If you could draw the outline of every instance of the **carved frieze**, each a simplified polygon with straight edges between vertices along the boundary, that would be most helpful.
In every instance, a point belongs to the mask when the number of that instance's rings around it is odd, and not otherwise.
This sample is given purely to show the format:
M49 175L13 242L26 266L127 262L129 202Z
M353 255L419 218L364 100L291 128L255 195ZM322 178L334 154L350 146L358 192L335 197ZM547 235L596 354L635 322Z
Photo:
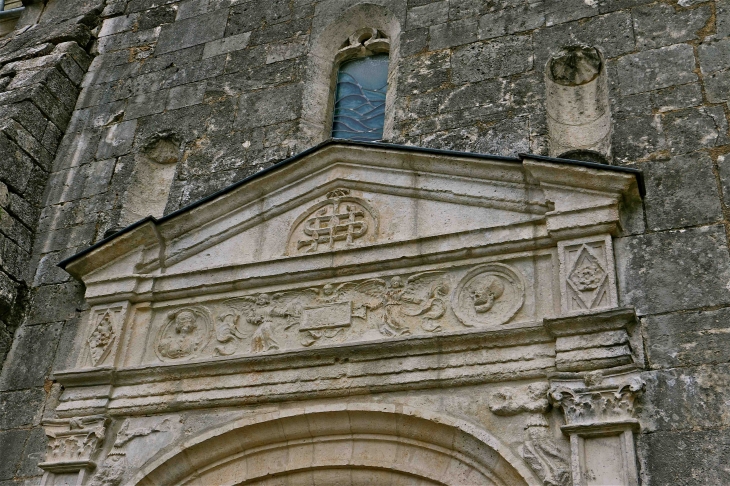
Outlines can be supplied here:
M54 472L70 472L96 467L92 459L103 443L106 429L106 418L99 416L90 416L60 420L51 420L45 423L45 432L48 438L48 442L45 460L38 465L43 469Z
M377 213L373 207L362 199L350 195L350 189L338 189L328 193L326 199L311 207L295 220L289 238L287 250L288 254L292 255L304 253L312 253L347 248L374 241L378 233L378 220Z
M317 345L461 331L471 328L496 329L512 321L524 305L528 287L521 266L532 276L534 261L524 260L518 264L494 263L335 282L327 282L314 286L248 294L193 306L187 305L157 310L154 315L157 339L154 343L154 355L161 361L181 361L199 357L262 353ZM534 286L531 281L529 291L533 291Z

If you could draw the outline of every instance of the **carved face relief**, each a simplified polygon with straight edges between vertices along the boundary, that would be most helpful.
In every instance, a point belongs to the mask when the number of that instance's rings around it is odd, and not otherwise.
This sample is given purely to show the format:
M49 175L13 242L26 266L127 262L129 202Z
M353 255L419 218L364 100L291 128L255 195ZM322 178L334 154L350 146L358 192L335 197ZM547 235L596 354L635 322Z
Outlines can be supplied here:
M306 213L298 218L295 222L289 240L287 254L313 253L352 247L368 242L372 242L377 234L377 218L373 209L364 201L349 195L349 190L341 189L328 193L327 199L309 209Z
M502 264L493 263L477 267L468 273L458 285L456 291L452 297L454 312L464 325L470 327L477 326L482 327L507 323L524 304L524 292L525 286L521 274L516 270Z
M196 307L189 307L168 314L168 320L158 336L156 347L157 356L164 360L188 359L195 356L207 343L210 337L210 318L204 309Z

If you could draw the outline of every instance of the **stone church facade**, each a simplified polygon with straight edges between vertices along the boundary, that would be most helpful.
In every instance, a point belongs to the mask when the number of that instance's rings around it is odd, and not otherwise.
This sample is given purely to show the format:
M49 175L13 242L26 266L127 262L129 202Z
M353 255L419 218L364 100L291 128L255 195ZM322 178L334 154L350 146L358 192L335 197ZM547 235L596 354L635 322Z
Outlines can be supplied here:
M730 178L730 2L693 0L436 0L26 0L6 3L0 21L0 485L305 484L686 485L729 483L727 426L730 283L727 225Z

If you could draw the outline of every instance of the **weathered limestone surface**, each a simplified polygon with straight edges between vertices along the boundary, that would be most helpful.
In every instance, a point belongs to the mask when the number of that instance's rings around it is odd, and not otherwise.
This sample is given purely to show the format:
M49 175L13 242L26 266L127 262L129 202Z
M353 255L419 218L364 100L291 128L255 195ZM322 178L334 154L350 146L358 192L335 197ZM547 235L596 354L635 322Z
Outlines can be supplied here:
M51 0L30 3L14 34L0 39L0 355L9 351L0 379L0 477L3 484L40 483L47 440L41 421L52 419L61 392L54 373L71 368L80 345L73 340L94 311L83 297L89 289L55 265L125 225L124 204L141 165L153 160L156 141L171 141L173 175L164 212L169 213L309 147L325 136L302 128L307 89L329 90L307 85L311 46L358 1L98 0ZM634 307L640 319L632 336L612 329L592 341L546 333L539 339L562 343L558 353L568 370L585 349L616 349L600 359L645 361L640 431L635 433L641 484L723 484L730 481L724 468L727 437L727 310L730 305L727 203L730 192L730 141L728 130L730 83L730 4L729 0L663 2L647 0L556 1L376 0L371 12L389 11L388 21L398 25L398 54L390 60L397 68L391 142L508 156L521 152L549 154L544 70L549 58L567 45L583 44L599 48L605 59L612 123L611 162L644 170L647 194L613 238L617 305ZM529 399L514 398L511 405L490 406L492 395L532 397L529 392L501 390L500 384L471 384L466 379L457 391L384 391L374 401L417 409L447 410L492 429L502 428L518 439L503 442L521 462L524 448L564 421L557 407L548 414L547 424L526 421ZM251 405L133 419L119 436L126 420L118 418L107 428L106 457L119 440L125 462L141 467L145 455L175 441L188 427L198 432L250 416L292 408L284 402L273 405ZM636 335L642 336L646 356L620 351ZM559 432L550 438L568 462L567 436ZM103 379L83 400L107 396ZM331 362L333 379L344 376L342 365ZM95 485L114 483L114 466L106 479L97 477ZM521 410L516 416L496 415L502 409ZM362 391L378 382L360 382ZM555 478L566 476L559 464Z

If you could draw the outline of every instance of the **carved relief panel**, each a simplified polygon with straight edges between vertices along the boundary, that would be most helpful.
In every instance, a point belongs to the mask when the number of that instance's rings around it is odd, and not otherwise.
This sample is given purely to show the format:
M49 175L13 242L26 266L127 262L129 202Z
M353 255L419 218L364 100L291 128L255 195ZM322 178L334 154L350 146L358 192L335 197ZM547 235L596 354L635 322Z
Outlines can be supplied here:
M327 198L311 207L295 220L290 233L287 248L287 255L293 255L346 248L374 242L378 235L378 218L376 210L363 199L351 195L349 189L337 189L328 193Z
M538 316L555 312L550 291L553 272L553 258L549 251L541 254L488 263L471 263L347 280L320 281L304 286L280 286L249 293L192 304L155 303L148 314L149 330L143 361L179 362L197 358L252 354L304 348L321 345L453 332L508 328L534 322Z
M615 275L611 237L607 235L601 237L559 242L558 247L560 263L560 277L562 300L562 311L567 314L585 312L604 308L615 307L617 303Z
M115 355L120 341L128 304L127 302L110 305L93 307L89 313L86 326L87 332L83 348L78 361L79 367L100 366L107 364L113 364Z

